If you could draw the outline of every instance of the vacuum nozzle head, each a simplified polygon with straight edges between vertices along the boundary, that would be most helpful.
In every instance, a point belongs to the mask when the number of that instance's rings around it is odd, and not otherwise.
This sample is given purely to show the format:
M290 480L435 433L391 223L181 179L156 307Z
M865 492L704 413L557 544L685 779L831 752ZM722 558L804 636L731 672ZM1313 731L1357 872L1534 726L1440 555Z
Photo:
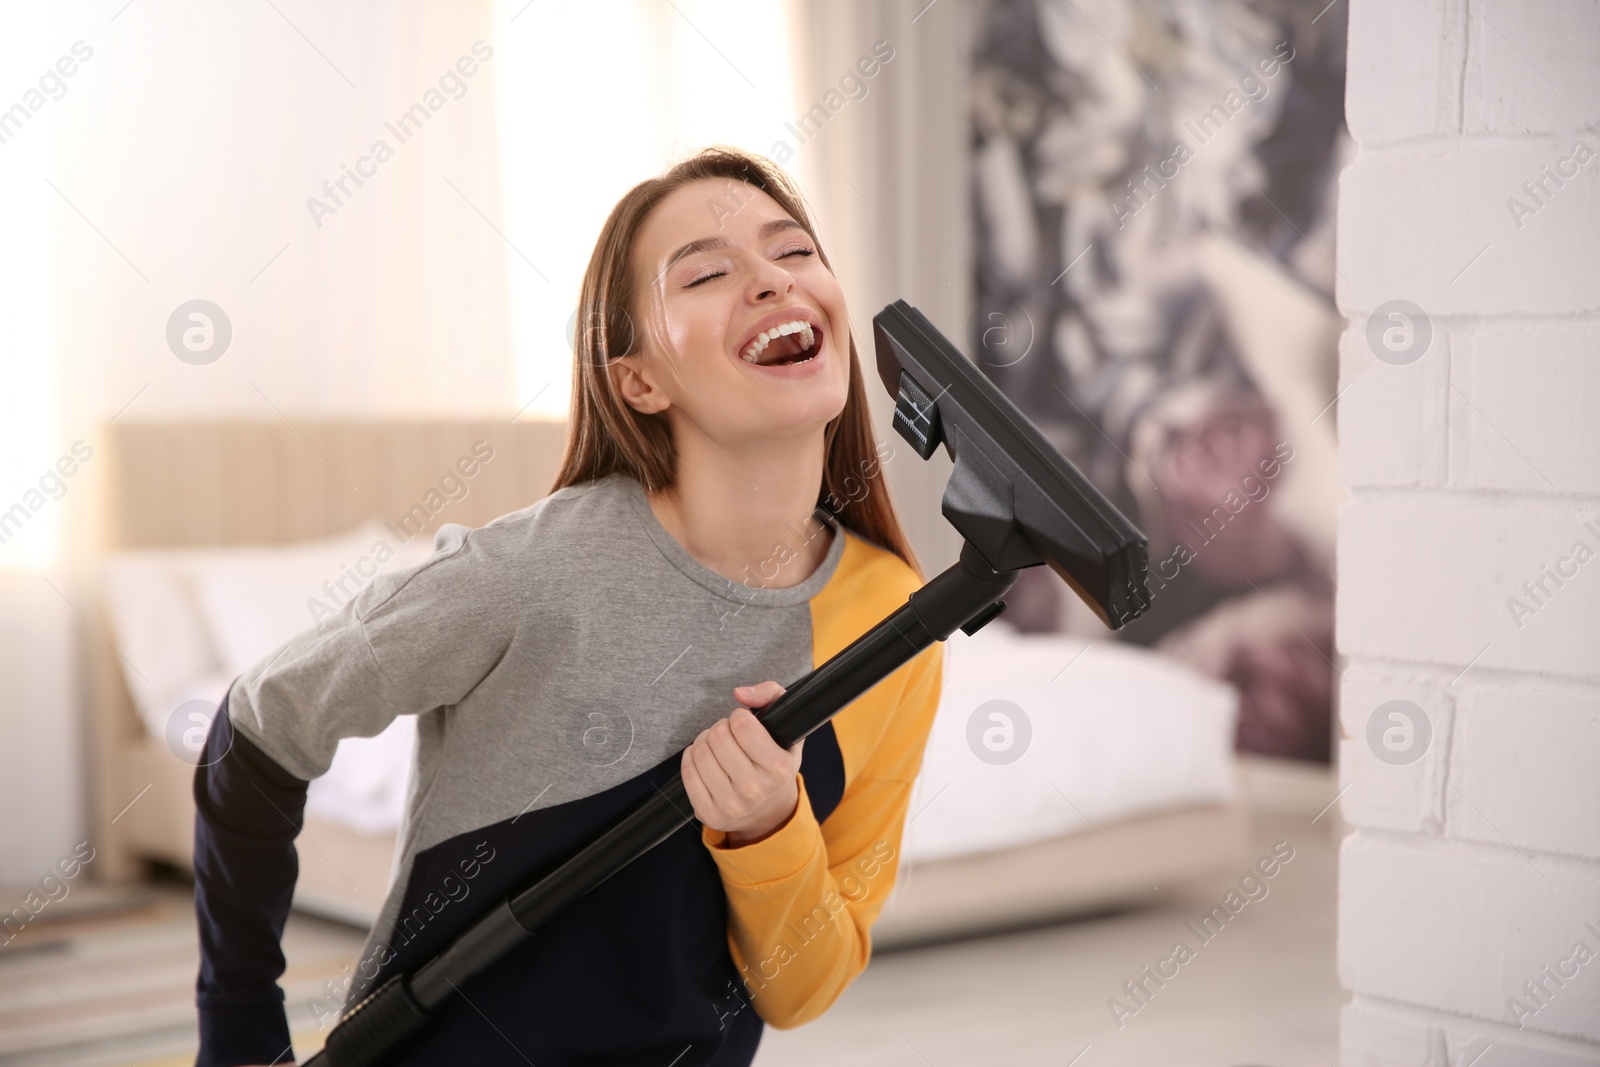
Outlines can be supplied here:
M894 427L924 460L942 443L955 464L942 503L942 513L996 571L1048 564L1114 631L1149 609L1148 556L1145 536L1037 430L1022 412L911 305L898 299L873 318L878 374L896 401Z

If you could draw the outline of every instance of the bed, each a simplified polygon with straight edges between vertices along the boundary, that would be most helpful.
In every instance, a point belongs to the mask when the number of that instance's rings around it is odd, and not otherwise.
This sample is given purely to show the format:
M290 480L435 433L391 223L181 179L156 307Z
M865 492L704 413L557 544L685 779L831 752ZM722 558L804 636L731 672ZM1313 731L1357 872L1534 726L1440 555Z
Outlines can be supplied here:
M553 479L565 434L561 423L463 421L118 422L101 431L109 468L97 572L96 624L102 634L91 690L94 823L102 877L130 881L152 860L186 871L191 865L193 763L207 720L233 677L338 606L376 573L426 559L441 523L477 526L542 497ZM943 695L902 840L902 872L874 932L880 948L958 936L1138 902L1238 865L1244 832L1232 743L1238 701L1232 689L1141 649L1108 642L1018 633L1002 617L970 638L958 632L947 645ZM374 921L393 872L394 843L411 755L413 720L403 717L377 738L344 740L329 773L311 784L300 846L295 907L366 926Z

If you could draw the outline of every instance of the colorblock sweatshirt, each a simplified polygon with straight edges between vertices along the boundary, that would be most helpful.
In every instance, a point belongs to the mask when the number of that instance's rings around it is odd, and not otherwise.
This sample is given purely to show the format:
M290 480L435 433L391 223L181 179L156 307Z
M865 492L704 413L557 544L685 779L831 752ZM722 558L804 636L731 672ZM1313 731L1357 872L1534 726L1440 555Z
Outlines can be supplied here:
M336 614L234 680L212 726L194 781L196 899L200 939L200 1067L290 1061L279 939L291 904L307 783L327 771L341 737L378 735L398 715L416 715L417 742L389 892L353 972L344 1012L393 974L415 969L529 874L549 870L679 770L681 749L737 706L732 689L770 679L788 687L898 608L921 583L904 561L831 521L809 536L830 538L823 564L802 582L784 589L764 585L807 535L799 530L743 582L730 581L694 559L659 525L637 480L618 473L559 491L477 529L444 525L424 563L377 577ZM909 796L939 699L943 646L934 644L865 693L804 742L797 811L766 839L730 848L721 833L691 822L460 989L429 1036L407 1052L401 1064L735 1065L751 1062L765 1022L786 1029L818 1017L868 962L872 925L895 881Z

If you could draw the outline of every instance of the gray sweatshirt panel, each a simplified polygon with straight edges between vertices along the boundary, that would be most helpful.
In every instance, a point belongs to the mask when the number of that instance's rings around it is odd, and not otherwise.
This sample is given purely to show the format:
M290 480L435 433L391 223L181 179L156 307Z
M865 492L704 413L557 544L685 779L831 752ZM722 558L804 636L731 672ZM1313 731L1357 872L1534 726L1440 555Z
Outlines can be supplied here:
M378 576L331 618L299 635L234 681L229 701L233 725L294 775L310 780L326 772L341 737L377 735L398 715L417 715L417 745L392 884L375 934L391 924L416 852L476 828L610 789L659 763L736 707L733 687L773 679L787 686L813 668L810 600L828 583L843 553L845 532L835 525L825 560L804 582L782 590L729 581L690 557L655 518L640 484L624 474L563 489L475 530L449 523L437 531L434 554L414 567Z

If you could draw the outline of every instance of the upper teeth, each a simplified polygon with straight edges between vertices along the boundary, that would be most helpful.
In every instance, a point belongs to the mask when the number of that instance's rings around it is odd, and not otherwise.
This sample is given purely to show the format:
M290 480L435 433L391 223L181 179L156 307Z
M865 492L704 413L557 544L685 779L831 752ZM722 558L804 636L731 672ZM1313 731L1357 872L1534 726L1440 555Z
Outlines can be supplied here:
M810 324L803 320L793 320L779 325L758 335L741 357L748 362L757 361L771 340L793 333L801 333L801 350L810 349L814 343L814 333Z

